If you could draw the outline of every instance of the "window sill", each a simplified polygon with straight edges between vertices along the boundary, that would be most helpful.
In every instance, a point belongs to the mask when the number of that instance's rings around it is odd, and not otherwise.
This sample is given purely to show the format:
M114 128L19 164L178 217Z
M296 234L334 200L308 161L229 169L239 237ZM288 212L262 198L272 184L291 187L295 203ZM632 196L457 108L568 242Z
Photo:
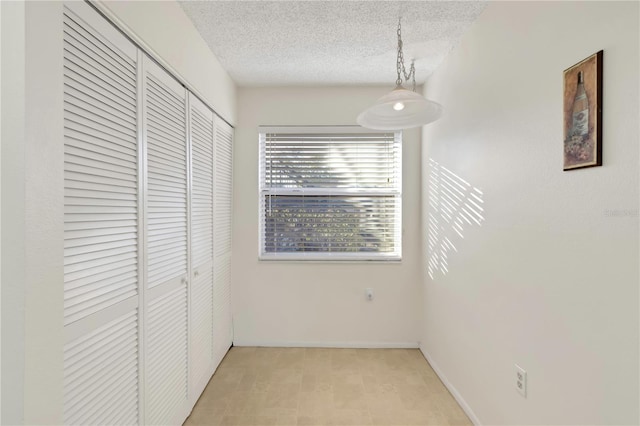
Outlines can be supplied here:
M341 255L317 257L315 256L293 255L259 255L257 259L261 262L276 262L280 263L284 262L289 263L330 263L334 264L347 263L356 263L361 264L365 263L386 264L398 264L402 263L402 257L398 256L394 256L375 258L371 258L352 256L346 256Z

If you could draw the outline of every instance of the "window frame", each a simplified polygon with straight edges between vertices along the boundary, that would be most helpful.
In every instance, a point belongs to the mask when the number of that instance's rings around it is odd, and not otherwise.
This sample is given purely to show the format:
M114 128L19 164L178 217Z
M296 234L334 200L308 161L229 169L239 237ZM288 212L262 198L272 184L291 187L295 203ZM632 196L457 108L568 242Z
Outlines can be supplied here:
M398 263L402 261L402 176L403 172L402 149L402 131L379 131L363 128L359 126L258 126L259 139L258 208L259 221L258 256L259 261L322 262L392 262ZM265 247L266 222L265 217L265 197L269 195L278 196L295 196L314 195L356 197L377 196L391 196L395 198L393 226L393 252L324 252L320 251L310 252L266 252ZM267 134L288 134L286 133L305 134L328 134L333 133L337 135L360 134L393 134L393 146L397 153L394 169L396 184L393 188L337 188L333 187L325 188L270 188L266 186L266 174L268 166L266 162Z

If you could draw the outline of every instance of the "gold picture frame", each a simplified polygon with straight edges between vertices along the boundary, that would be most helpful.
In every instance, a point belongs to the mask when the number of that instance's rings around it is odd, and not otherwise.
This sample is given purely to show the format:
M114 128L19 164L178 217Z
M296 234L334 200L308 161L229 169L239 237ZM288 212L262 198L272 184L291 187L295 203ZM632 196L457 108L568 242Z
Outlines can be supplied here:
M602 83L603 51L601 50L569 68L564 71L564 132L563 171L602 165Z

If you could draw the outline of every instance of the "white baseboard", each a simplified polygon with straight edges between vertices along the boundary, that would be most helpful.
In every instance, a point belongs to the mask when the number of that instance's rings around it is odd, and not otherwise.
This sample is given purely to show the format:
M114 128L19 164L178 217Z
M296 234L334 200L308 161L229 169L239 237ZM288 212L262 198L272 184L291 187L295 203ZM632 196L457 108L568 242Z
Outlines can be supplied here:
M432 368L439 378L455 399L472 422L475 426L481 426L482 424L479 419L468 404L457 390L451 383L447 378L442 371L438 366L433 360L429 354L424 348L420 347L420 350Z
M234 346L246 346L269 347L293 347L338 348L399 348L403 349L408 348L419 348L419 342L413 342L346 342L302 341L262 341L240 340L235 340L233 343Z

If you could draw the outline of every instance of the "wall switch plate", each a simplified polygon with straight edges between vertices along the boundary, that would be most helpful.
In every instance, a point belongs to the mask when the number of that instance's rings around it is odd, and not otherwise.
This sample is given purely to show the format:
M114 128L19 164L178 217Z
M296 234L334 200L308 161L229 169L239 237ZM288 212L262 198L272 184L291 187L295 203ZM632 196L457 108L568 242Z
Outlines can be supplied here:
M515 365L515 373L516 385L516 389L522 396L526 398L527 379L527 375L526 371L516 364Z
M365 291L365 296L368 301L372 301L374 296L374 293L372 288L366 288Z

